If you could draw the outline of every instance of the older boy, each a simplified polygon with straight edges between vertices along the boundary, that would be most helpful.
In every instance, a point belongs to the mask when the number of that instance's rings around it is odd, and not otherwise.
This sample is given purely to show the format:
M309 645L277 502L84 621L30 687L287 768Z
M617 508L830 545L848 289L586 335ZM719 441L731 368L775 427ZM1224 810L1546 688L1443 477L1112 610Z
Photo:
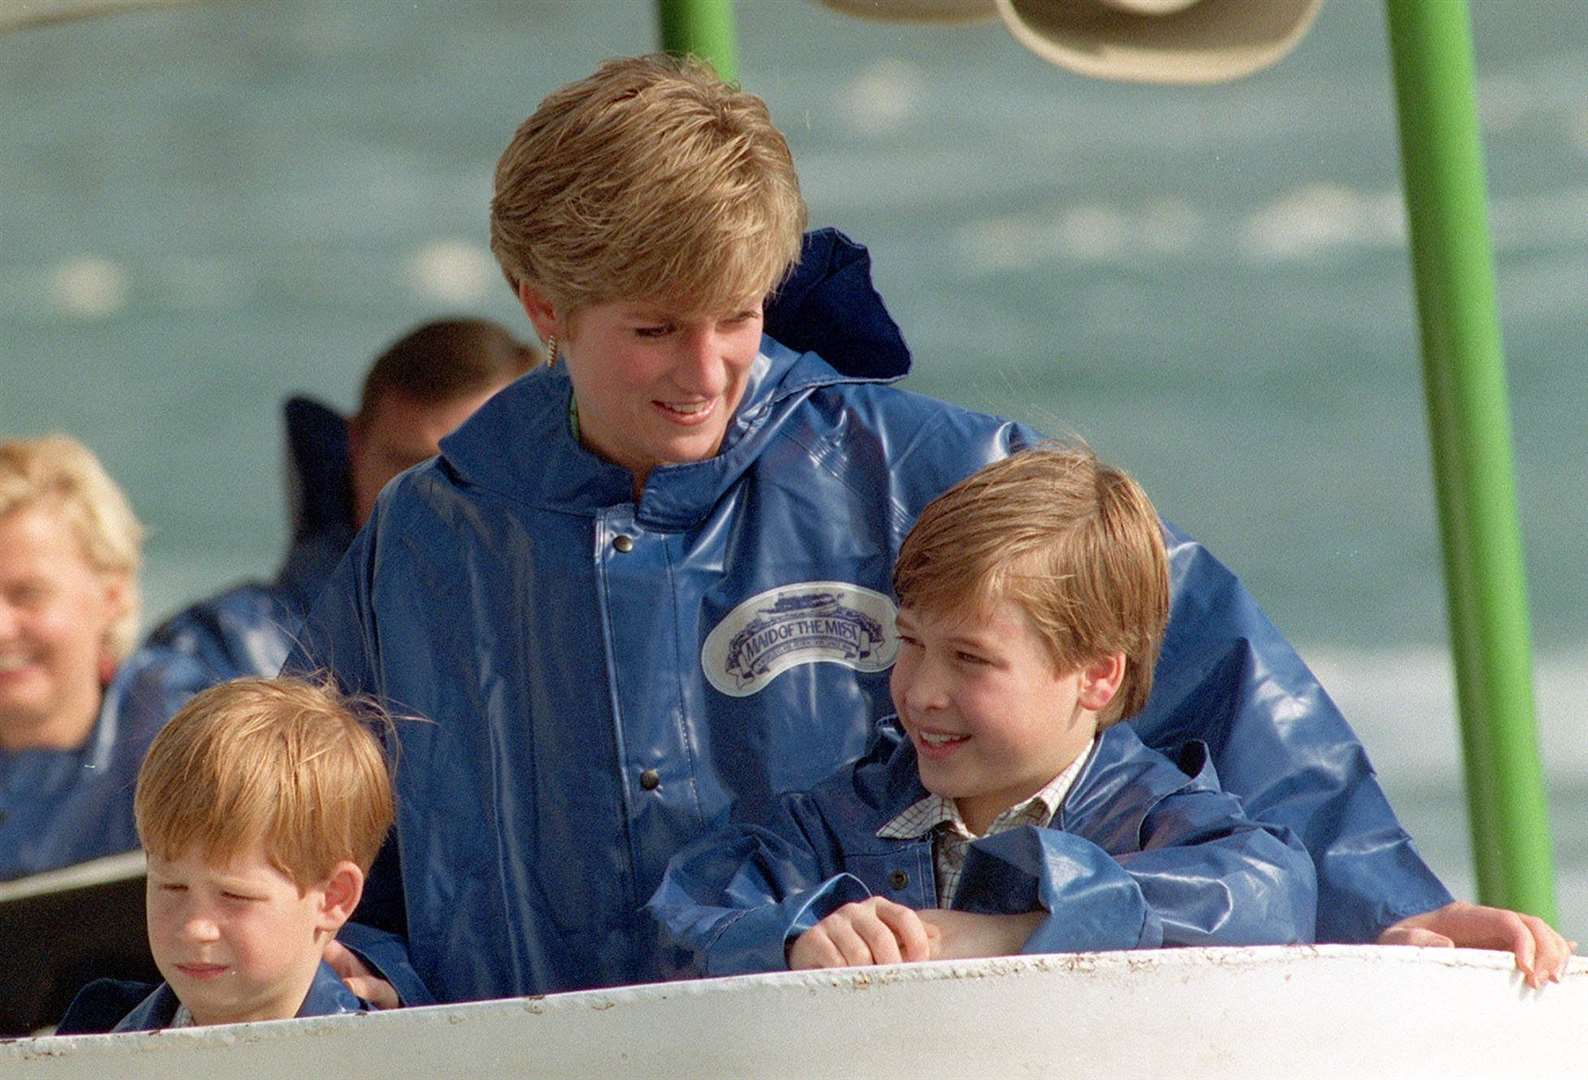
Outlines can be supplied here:
M904 740L884 736L867 756L808 793L785 796L767 826L736 824L685 849L673 860L649 907L709 974L983 955L1158 946L1308 942L1313 938L1316 887L1312 863L1292 833L1248 821L1235 797L1220 791L1204 746L1192 744L1177 765L1144 746L1121 720L1145 703L1170 604L1166 558L1158 517L1137 484L1083 450L1038 449L988 465L928 505L904 543L894 573L900 647L890 686Z
M391 782L378 741L333 689L293 679L238 679L194 696L156 737L139 775L134 805L139 835L148 855L148 930L153 957L165 980L115 1026L117 1032L276 1019L357 1011L365 1007L320 958L361 897L366 874L394 817ZM73 1009L99 991L90 986ZM70 1015L62 1029L75 1030Z

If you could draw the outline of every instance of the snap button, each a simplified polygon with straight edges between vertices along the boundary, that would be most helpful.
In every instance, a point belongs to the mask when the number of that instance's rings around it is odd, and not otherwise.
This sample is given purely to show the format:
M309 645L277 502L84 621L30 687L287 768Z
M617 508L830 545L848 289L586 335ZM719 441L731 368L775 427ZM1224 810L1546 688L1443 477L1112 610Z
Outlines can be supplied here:
M896 891L901 890L908 886L909 882L909 877L908 873L902 870L896 869L890 873L889 880L890 888Z
M654 769L646 769L641 773L640 780L640 784L643 789L647 791L652 791L659 787L661 782L659 773Z
M632 551L634 545L631 536L620 534L614 538L612 544L615 550L621 553L628 553Z

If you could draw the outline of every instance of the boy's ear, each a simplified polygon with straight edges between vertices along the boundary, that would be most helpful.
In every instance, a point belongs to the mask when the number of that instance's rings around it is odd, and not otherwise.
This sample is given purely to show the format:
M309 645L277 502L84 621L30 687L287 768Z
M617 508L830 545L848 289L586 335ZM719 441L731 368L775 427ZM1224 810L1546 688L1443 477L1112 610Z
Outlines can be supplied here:
M1093 712L1099 712L1108 705L1120 688L1126 668L1126 662L1123 652L1114 652L1101 656L1082 667L1078 702L1080 706Z
M319 928L334 933L351 917L361 898L365 879L363 871L353 861L345 860L335 866L324 887L319 912Z

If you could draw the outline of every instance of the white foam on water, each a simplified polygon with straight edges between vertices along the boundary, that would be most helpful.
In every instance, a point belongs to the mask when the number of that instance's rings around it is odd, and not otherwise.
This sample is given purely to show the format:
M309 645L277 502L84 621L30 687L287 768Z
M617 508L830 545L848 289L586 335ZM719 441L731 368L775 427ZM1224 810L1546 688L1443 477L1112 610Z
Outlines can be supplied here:
M1340 252L1403 248L1407 242L1405 214L1401 190L1364 191L1336 183L1309 184L1285 194L1248 215L1239 226L1238 248L1245 259L1256 264L1313 259ZM1492 198L1489 207L1489 224L1494 247L1499 250L1538 248L1551 250L1574 249L1588 238L1588 187L1577 186L1552 191Z
M1205 232L1205 215L1181 197L1165 197L1136 206L1124 206L1092 200L1069 205L1047 205L1030 212L974 219L957 230L955 239L962 261L974 274L1002 273L1064 263L1122 264L1134 260L1144 251L1155 257L1188 254Z
M490 252L474 244L452 240L438 240L422 247L412 254L406 262L407 280L411 289L420 297L451 303L472 303L481 301L496 278L496 264Z
M1405 221L1399 192L1365 193L1339 184L1315 183L1294 190L1252 213L1240 227L1239 248L1248 261L1260 264L1316 257L1339 249L1396 248L1405 244Z
M874 136L898 130L912 118L927 90L927 81L918 65L894 57L881 61L849 82L843 96L843 117L852 134Z
M1460 734L1453 673L1448 653L1441 647L1397 647L1376 652L1327 646L1306 646L1298 649L1361 737L1380 773L1391 779L1413 777L1422 784L1461 784ZM1534 697L1540 747L1547 776L1560 781L1588 779L1588 714L1582 706L1585 675L1588 671L1588 641L1575 646L1538 651L1534 659Z
M51 274L50 296L56 311L63 316L85 319L96 319L113 315L126 307L128 300L128 281L126 272L119 264L101 256L88 255L69 260L57 266Z

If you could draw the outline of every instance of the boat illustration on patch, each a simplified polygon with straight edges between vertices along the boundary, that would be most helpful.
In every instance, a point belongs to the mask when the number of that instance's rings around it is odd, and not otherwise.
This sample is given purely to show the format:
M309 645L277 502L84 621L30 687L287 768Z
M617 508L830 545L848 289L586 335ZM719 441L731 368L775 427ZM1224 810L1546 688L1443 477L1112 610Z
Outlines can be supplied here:
M737 605L708 635L701 649L701 664L708 681L721 692L738 698L755 694L783 672L806 663L833 662L864 672L886 671L895 661L898 645L894 624L896 609L890 597L848 582L816 581L783 586L763 592Z

